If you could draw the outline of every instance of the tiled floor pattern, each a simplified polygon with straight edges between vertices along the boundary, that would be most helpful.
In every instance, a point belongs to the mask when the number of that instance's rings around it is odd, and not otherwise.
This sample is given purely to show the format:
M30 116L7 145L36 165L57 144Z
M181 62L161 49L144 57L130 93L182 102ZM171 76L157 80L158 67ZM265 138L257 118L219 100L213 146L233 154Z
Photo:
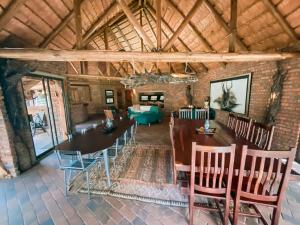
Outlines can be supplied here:
M185 208L169 207L129 200L119 199L111 197L97 196L93 196L89 201L87 195L77 194L72 194L67 197L64 196L63 189L63 173L57 168L57 160L53 154L42 160L38 165L14 179L4 180L0 180L0 225L9 225L36 224L49 225L54 224L59 225L70 224L74 225L87 224L93 225L95 224L142 225L146 224L153 225L163 224L168 225L183 225L188 224ZM281 224L290 225L300 224L300 185L294 182L289 188L286 200L284 202L282 214ZM137 138L150 140L151 132L155 132L157 136L157 131L163 132L163 136L168 137L167 128L163 125L154 126L149 128L144 127L140 127L139 133L144 133L147 129L147 133L140 136ZM198 214L199 218L199 224L216 224L212 221L207 220L206 214L202 212ZM251 222L246 220L246 224L254 224ZM164 142L162 138L158 140Z

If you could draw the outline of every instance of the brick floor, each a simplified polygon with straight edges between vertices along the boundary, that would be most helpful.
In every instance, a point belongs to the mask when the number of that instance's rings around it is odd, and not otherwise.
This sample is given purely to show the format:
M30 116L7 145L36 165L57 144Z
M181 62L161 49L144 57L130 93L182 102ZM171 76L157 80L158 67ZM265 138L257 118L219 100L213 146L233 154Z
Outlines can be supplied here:
M58 168L56 159L53 154L41 161L38 165L16 178L8 180L0 180L0 225L9 225L36 224L49 225L53 224L60 225L68 224L77 225L87 224L92 225L100 224L121 225L142 225L146 224L153 225L183 225L188 224L187 213L187 209L176 207L169 207L135 201L103 196L92 196L91 200L84 194L69 194L69 196L64 196L63 181L63 173ZM280 224L291 225L300 224L300 183L291 183L288 189L288 193L283 205L282 216ZM216 224L212 221L207 219L206 212L199 212L195 214L198 217L197 224ZM152 130L156 132L159 128L152 126L149 128L148 132ZM252 220L246 220L244 224L257 224ZM241 219L242 223L245 220Z

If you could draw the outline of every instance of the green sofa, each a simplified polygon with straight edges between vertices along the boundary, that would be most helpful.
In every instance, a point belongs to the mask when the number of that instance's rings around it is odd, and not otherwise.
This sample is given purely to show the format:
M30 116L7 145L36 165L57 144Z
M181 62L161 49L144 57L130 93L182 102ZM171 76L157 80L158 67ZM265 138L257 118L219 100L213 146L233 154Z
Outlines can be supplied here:
M158 106L151 106L149 111L139 111L137 112L132 109L133 108L128 108L128 116L131 118L136 120L137 122L137 124L150 125L150 124L162 121L163 117L163 113L160 111Z

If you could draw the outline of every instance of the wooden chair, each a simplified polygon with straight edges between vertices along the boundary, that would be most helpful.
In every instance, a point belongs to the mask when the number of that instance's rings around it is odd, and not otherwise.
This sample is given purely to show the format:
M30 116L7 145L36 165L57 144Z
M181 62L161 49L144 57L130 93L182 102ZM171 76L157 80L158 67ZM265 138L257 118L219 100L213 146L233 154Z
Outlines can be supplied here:
M172 146L172 153L173 161L172 159L173 163L173 183L176 184L177 184L177 173L175 165L175 154L174 139L174 131L173 133L174 125L174 119L172 124L171 121L169 125L170 129L170 138Z
M295 147L289 151L270 151L247 149L247 146L243 146L243 149L237 185L234 210L234 225L238 225L238 216L240 215L260 218L265 225L268 224L267 221L258 210L257 205L261 205L273 208L272 225L277 225L279 222L282 203L287 186L296 151ZM254 212L250 213L240 212L240 206L242 202L254 208ZM282 160L286 160L286 163L283 163Z
M271 149L272 139L273 139L273 135L275 128L275 126L268 126L257 122L253 122L250 127L249 131L249 135L248 140L253 143L257 146L262 149L269 150Z
M225 208L223 220L223 224L228 224L229 216L229 206L231 197L230 195L234 161L235 149L235 145L224 147L217 147L196 145L193 141L192 146L191 173L190 188L190 201L189 205L190 225L194 224L193 223L193 208L200 208L205 209L211 211L221 211L220 206L218 200L225 200ZM217 206L219 207L210 208L206 206L195 204L195 195L199 195L216 200Z
M193 119L193 116L192 109L179 109L179 118L182 119Z
M232 113L229 113L228 119L227 122L227 127L233 130L235 130L237 119L236 115Z
M112 110L104 110L104 113L106 117L106 119L114 120L114 116L113 115Z
M248 139L250 131L250 128L252 123L252 119L248 118L242 117L237 116L235 130L235 132L238 136L245 137L243 138Z
M195 109L195 119L209 119L209 110L207 109Z

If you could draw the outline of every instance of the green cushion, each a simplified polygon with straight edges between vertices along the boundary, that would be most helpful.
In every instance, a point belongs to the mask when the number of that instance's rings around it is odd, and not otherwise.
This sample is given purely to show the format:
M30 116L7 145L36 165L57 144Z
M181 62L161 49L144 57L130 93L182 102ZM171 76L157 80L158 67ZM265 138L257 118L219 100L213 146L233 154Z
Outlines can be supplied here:
M151 106L150 108L150 112L160 113L159 112L159 108L156 106Z

